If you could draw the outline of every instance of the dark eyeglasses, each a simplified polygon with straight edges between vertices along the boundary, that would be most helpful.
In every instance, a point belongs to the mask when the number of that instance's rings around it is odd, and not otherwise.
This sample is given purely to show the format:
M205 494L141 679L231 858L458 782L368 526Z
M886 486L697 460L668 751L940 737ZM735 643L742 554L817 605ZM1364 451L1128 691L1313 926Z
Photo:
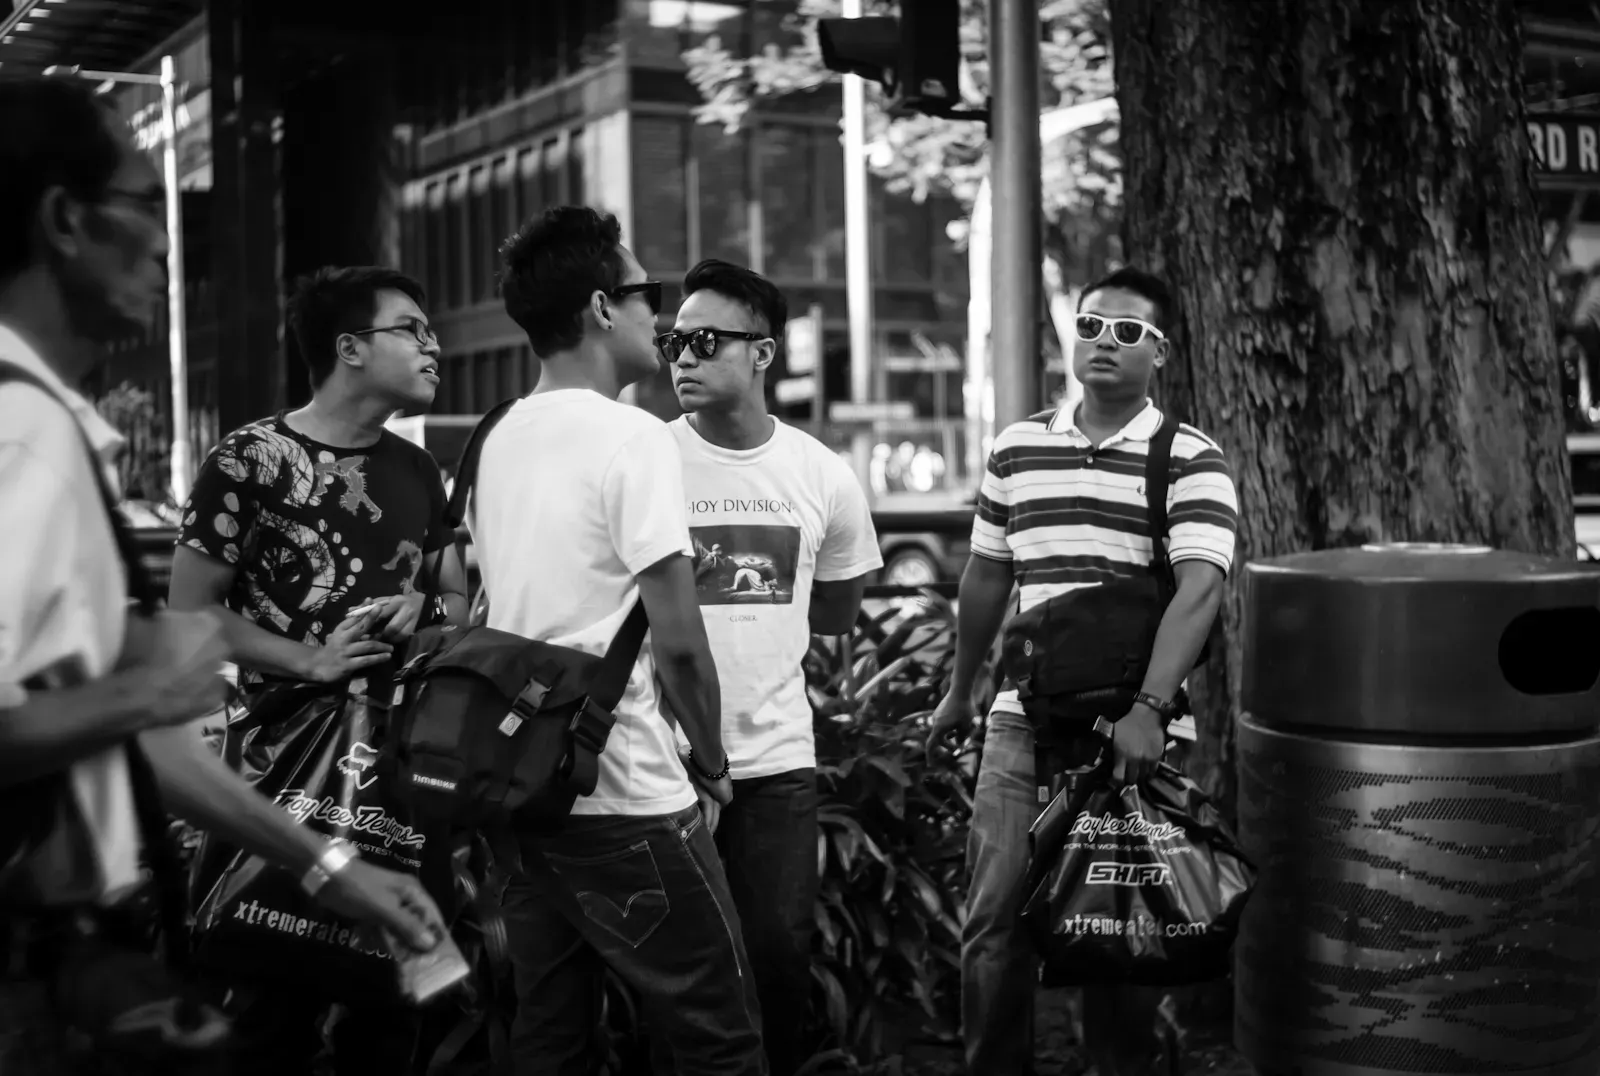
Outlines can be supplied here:
M721 339L733 339L751 341L767 340L771 337L756 333L708 328L702 328L688 332L669 332L658 335L655 339L655 344L668 362L675 362L687 346L700 360L710 360L715 356Z
M1166 337L1158 328L1140 319L1134 318L1108 318L1094 314L1080 314L1076 316L1075 329L1079 339L1086 342L1099 341L1109 327L1113 338L1118 345L1129 347L1136 346L1144 340L1146 332L1163 341Z
M145 216L164 222L166 215L166 195L164 190L159 188L153 190L135 191L118 188L109 188L101 192L96 201L102 205L118 201L130 204Z
M436 335L428 324L416 318L410 318L394 325L374 327L350 331L349 335L358 336L370 335L383 332L401 331L410 333L420 346L426 347L438 344Z
M613 298L622 299L634 294L641 294L650 307L652 314L659 315L662 304L662 281L646 281L638 283L620 286L608 292Z

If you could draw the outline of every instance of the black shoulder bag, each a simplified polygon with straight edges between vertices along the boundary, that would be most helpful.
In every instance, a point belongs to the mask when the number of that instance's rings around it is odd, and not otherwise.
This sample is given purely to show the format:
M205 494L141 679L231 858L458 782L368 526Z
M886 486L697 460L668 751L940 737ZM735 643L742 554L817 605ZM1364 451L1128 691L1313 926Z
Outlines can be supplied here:
M396 775L395 792L428 822L469 829L497 830L507 826L534 832L558 830L578 797L593 793L598 780L599 760L615 721L613 711L624 695L649 624L641 601L630 611L603 657L485 627L432 626L418 631L396 676L383 765ZM515 400L500 403L480 421L462 453L445 518L454 527L461 523L486 437Z
M1029 722L1042 733L1059 734L1085 731L1100 716L1116 718L1131 708L1145 677L1159 624L1177 588L1165 546L1171 451L1179 423L1168 415L1152 438L1144 470L1147 516L1153 550L1148 571L1069 591L1048 599L1009 620L1002 640L1002 669L1015 688ZM1207 656L1203 649L1197 665Z

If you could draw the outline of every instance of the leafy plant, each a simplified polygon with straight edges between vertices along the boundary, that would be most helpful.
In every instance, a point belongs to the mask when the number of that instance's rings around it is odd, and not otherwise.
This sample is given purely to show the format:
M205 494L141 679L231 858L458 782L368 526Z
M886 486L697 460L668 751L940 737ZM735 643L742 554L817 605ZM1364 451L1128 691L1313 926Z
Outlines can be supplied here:
M928 715L947 685L953 660L954 610L947 600L929 592L914 605L863 615L854 634L838 639L816 638L805 662L807 690L814 709L820 798L818 855L821 877L813 971L819 994L811 1025L829 1049L813 1058L811 1072L858 1072L865 1063L889 1073L914 1037L953 1044L958 1021L960 936L965 886L964 851L978 759L973 747L928 759L924 749Z

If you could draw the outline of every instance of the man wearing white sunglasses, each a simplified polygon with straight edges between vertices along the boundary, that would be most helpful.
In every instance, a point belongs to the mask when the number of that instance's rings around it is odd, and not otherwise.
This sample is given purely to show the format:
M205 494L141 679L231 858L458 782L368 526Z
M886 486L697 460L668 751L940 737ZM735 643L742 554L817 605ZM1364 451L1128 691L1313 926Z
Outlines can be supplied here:
M1154 552L1145 465L1165 418L1148 397L1152 377L1170 356L1171 294L1162 280L1136 269L1121 269L1085 290L1074 326L1073 369L1085 391L1077 410L1046 412L1009 427L996 438L979 491L969 559L960 587L956 663L949 692L933 713L930 752L947 733L971 720L973 683L1005 616L1014 582L1020 586L1020 615L1077 590L1151 575ZM1020 1076L1032 1070L1035 956L1018 922L1029 859L1028 830L1039 810L1034 728L1010 684L991 709L978 777L967 853L972 874L962 946L962 1021L968 1071L985 1076ZM1238 500L1220 447L1192 426L1179 425L1171 436L1165 549L1175 586L1159 625L1143 680L1127 712L1107 714L1114 781L1136 784L1152 773L1164 753L1168 725L1182 710L1176 699L1212 628L1234 552ZM1117 993L1091 990L1085 994L1085 1021L1134 1027L1136 1017L1114 1011ZM1102 747L1096 736L1083 735L1067 745L1077 766ZM1093 649L1090 640L1067 640L1065 649ZM1115 1058L1094 1059L1105 1076Z

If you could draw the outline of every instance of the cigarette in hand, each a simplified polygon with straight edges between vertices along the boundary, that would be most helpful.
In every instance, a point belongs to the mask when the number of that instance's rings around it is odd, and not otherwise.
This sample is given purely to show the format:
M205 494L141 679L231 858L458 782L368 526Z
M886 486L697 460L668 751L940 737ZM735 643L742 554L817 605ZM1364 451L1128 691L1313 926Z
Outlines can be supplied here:
M346 620L357 618L379 610L383 607L381 601L360 606L349 611L346 616Z

